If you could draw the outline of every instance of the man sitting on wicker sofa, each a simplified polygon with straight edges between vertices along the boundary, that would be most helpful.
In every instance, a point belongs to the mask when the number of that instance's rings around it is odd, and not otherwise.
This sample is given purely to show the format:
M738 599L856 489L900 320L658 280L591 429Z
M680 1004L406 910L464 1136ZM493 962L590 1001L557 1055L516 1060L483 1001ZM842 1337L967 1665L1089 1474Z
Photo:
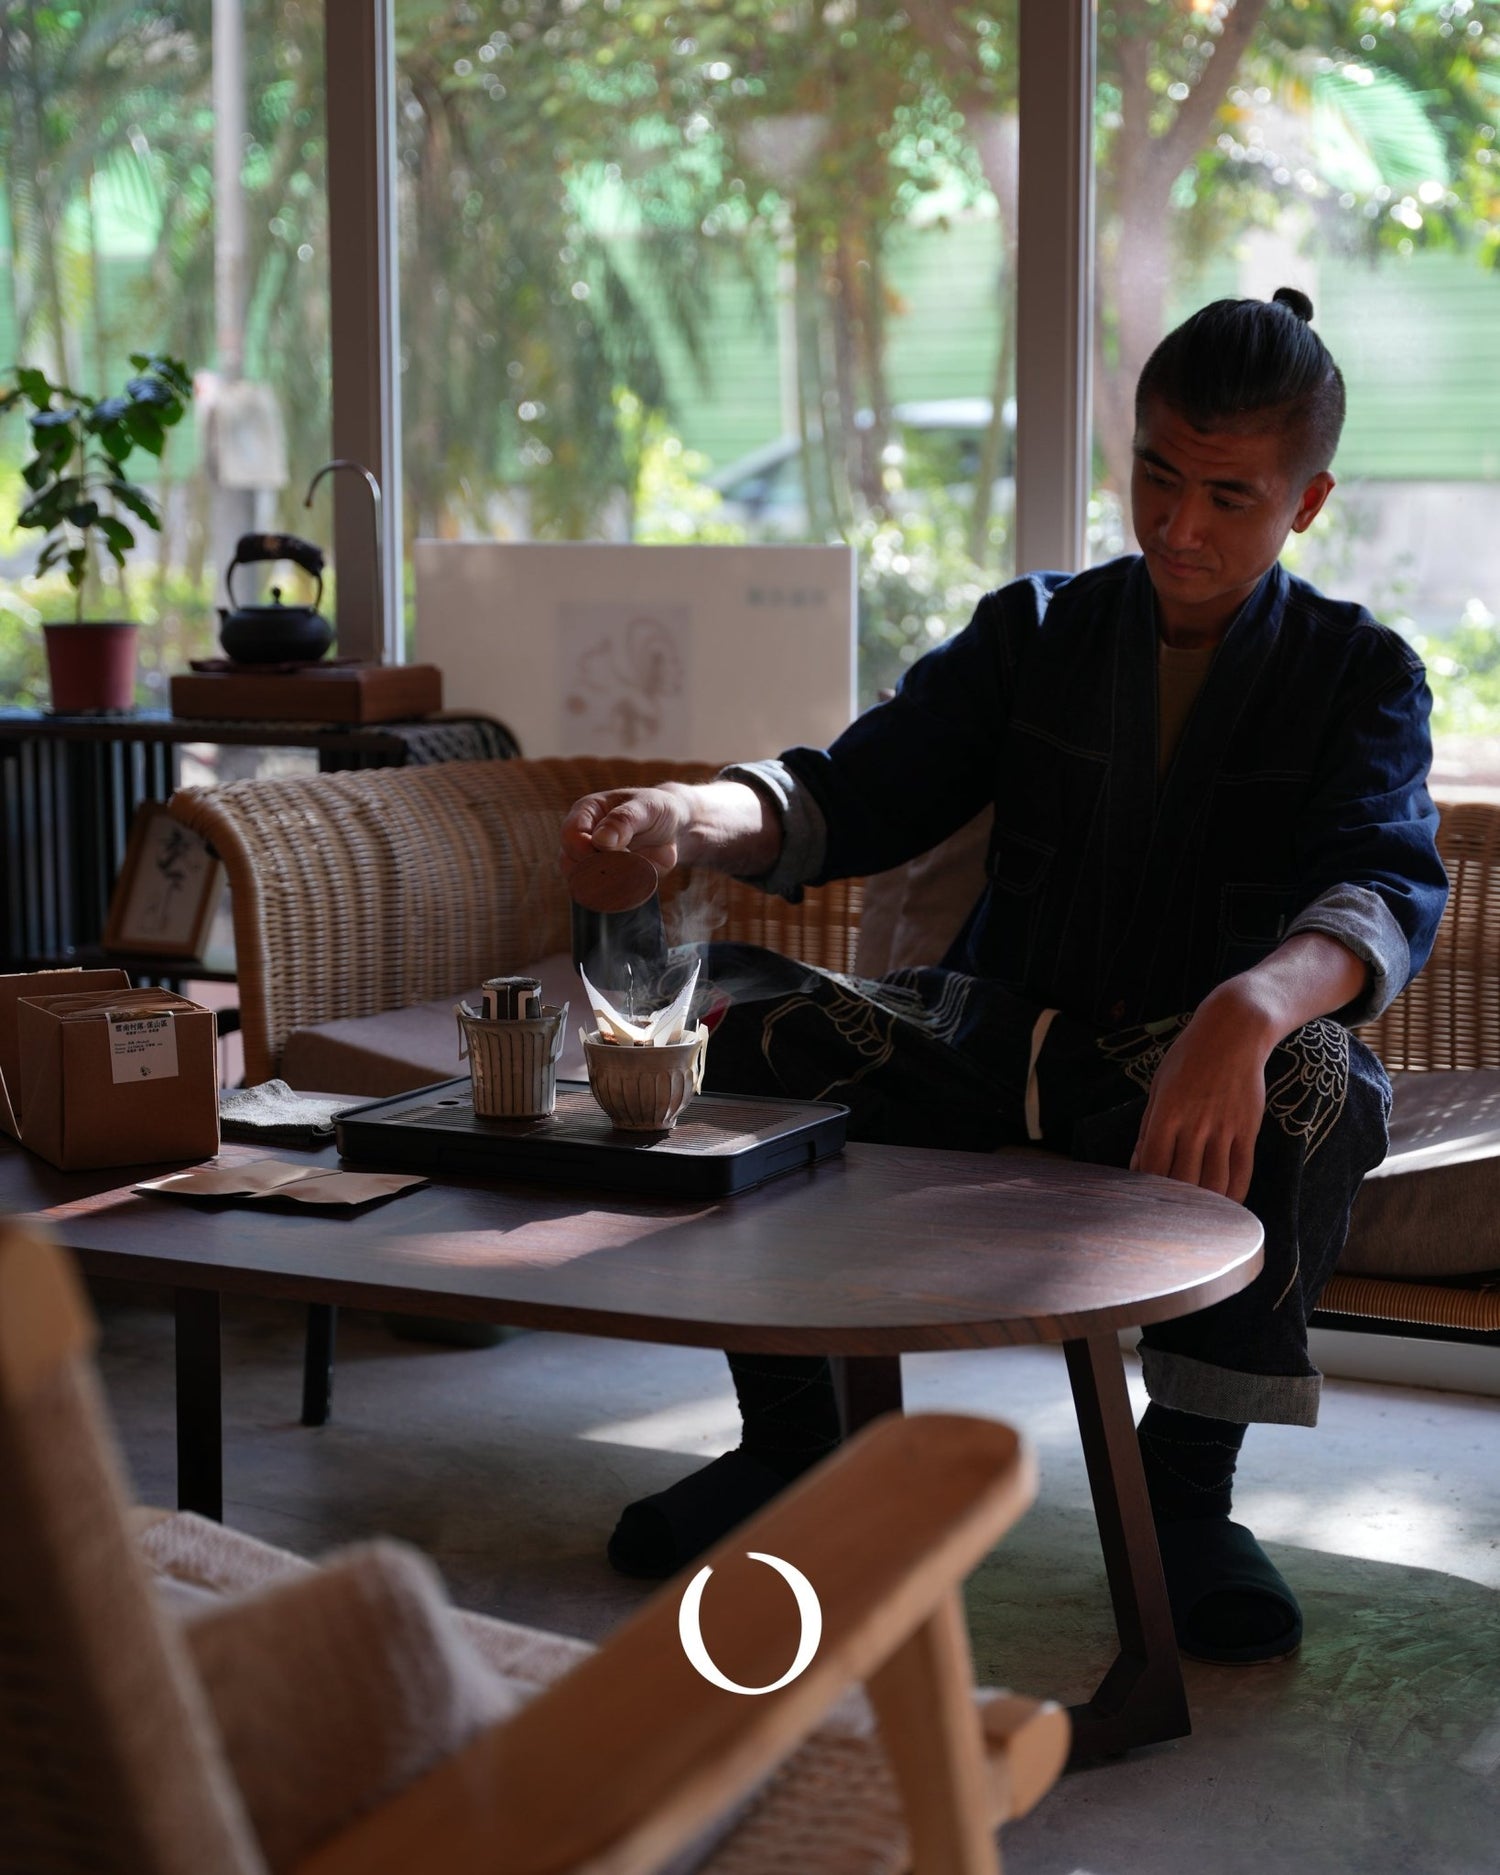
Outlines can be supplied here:
M1232 1474L1248 1421L1313 1425L1321 1382L1307 1355L1306 1320L1337 1259L1360 1178L1384 1156L1390 1088L1379 1062L1347 1030L1381 1010L1427 959L1447 892L1427 789L1429 699L1420 662L1361 608L1328 600L1277 564L1288 533L1308 527L1330 494L1344 387L1300 293L1284 288L1273 301L1217 301L1164 339L1138 384L1132 512L1142 552L1075 576L1034 574L985 597L967 629L912 667L895 698L860 718L827 752L806 749L728 770L716 783L603 793L576 803L563 832L565 870L596 849L632 848L660 866L710 863L791 896L804 884L883 871L926 851L994 804L986 888L939 968L903 970L876 983L832 977L759 953L712 951L709 972L733 1000L709 1050L710 1085L846 1100L856 1138L984 1149L1024 1140L1178 1179L1246 1201L1266 1228L1264 1273L1242 1295L1143 1333L1143 1370L1151 1401L1138 1429L1180 1643L1194 1655L1232 1663L1281 1658L1300 1644L1297 1600L1249 1531L1230 1520ZM609 1553L627 1573L668 1574L836 1443L840 1427L826 1362L730 1356L745 1427L740 1448L623 1514Z

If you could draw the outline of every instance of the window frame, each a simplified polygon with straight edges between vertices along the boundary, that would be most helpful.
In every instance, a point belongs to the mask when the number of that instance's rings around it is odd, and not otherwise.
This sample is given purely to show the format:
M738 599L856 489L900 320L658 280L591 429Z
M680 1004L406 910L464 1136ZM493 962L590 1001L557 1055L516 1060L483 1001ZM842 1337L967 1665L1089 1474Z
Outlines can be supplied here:
M383 492L384 525L378 564L370 552L368 498L351 477L339 478L335 492L334 555L340 574L337 604L340 653L395 664L403 661L403 576L400 456L399 312L395 185L395 0L325 0L334 454L371 466ZM1090 456L1091 331L1094 260L1093 106L1095 51L1094 0L1019 0L1020 113L1018 191L1016 568L1075 570L1084 566Z

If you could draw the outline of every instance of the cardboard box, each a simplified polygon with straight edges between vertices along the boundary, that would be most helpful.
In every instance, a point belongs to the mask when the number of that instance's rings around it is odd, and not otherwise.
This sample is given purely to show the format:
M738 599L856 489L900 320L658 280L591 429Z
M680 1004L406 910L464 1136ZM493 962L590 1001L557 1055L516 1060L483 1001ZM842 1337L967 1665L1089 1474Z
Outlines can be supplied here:
M131 989L123 971L78 971L0 978L0 1123L28 1148L63 1170L203 1159L218 1151L217 1047L213 1012L169 991Z

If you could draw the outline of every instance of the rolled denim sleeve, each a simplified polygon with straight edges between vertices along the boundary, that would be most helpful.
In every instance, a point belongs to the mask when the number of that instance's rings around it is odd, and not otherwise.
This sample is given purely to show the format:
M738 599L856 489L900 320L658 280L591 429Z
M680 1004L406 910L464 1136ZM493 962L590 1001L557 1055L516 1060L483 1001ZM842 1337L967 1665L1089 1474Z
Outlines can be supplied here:
M1408 939L1381 895L1370 888L1345 884L1328 889L1288 923L1285 937L1313 931L1334 938L1365 963L1370 973L1365 993L1337 1014L1351 1027L1377 1018L1403 988L1411 973L1411 953Z
M772 806L782 827L782 845L776 861L770 870L745 882L795 903L801 900L803 885L816 877L823 867L827 843L827 825L817 802L782 760L772 759L732 764L720 771L719 779L740 781L756 789Z
M1436 848L1437 814L1426 785L1431 759L1429 723L1431 700L1421 662L1394 634L1380 632L1380 650L1363 689L1327 744L1328 754L1297 834L1301 911L1288 923L1287 934L1316 929L1339 939L1371 967L1367 995L1339 1015L1346 1022L1367 1021L1380 1013L1427 961L1447 897L1447 878Z

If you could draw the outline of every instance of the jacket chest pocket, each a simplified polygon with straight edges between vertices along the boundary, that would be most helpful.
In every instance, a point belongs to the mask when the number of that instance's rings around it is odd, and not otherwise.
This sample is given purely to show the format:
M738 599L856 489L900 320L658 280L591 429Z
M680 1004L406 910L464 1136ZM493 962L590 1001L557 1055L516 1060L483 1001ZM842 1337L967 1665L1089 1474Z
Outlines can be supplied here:
M1220 896L1218 961L1215 974L1219 982L1250 968L1272 952L1283 938L1288 918L1287 894L1280 888L1272 885L1239 883L1223 885Z
M987 850L986 865L993 920L1007 951L1030 951L1045 887L1055 856L1055 847L1006 829L996 831Z

